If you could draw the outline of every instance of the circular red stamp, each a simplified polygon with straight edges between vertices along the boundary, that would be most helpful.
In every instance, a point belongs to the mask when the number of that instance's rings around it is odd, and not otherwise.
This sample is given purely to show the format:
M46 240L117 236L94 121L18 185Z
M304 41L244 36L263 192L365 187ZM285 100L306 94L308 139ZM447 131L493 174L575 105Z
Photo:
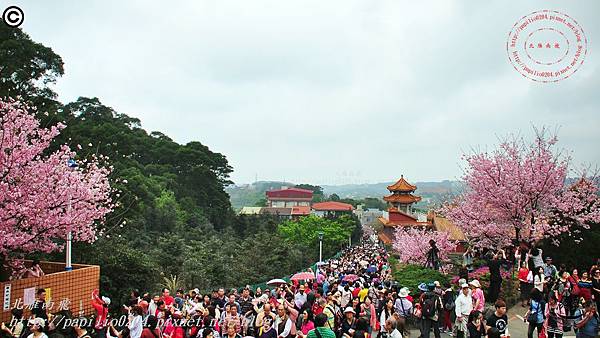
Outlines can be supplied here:
M561 12L550 10L541 10L524 16L514 25L509 33L506 46L508 57L513 67L523 76L534 81L547 83L560 81L573 75L583 63L587 54L587 39L583 30L576 20Z

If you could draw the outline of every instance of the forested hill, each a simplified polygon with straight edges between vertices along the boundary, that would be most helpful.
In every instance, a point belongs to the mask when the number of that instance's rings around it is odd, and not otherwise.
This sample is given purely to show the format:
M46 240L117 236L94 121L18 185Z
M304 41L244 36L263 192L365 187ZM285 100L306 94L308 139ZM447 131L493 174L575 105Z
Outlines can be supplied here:
M109 182L116 190L112 198L118 205L96 232L98 238L93 244L75 242L73 249L73 262L101 265L101 288L119 306L132 289L158 291L169 276L178 276L168 284L171 289L197 287L206 290L219 286L232 287L260 282L295 272L315 261L317 254L315 250L308 252L303 244L288 240L278 232L279 219L268 216L235 216L224 188L230 184L229 175L233 170L224 155L214 152L198 141L180 145L162 133L143 130L141 121L102 104L101 99L81 97L74 102L60 103L51 87L63 74L63 59L50 48L34 41L20 29L0 24L0 99L5 100L16 100L27 103L31 110L36 109L36 115L44 128L63 122L66 126L47 153L66 143L77 152L76 161L84 161L94 155L102 158L102 165L114 167ZM64 260L64 253L44 254L40 253L26 257L60 261ZM343 244L332 241L324 249L324 254L331 255ZM270 252L267 263L263 260L266 252ZM260 268L256 268L258 261L263 263Z
M160 197L174 196L184 209L200 212L217 228L224 228L231 220L227 217L231 210L228 196L223 187L232 183L227 179L232 170L224 155L210 151L209 147L194 141L182 146L160 132L146 132L141 126L141 121L126 115L102 104L99 99L82 97L74 102L63 104L55 100L56 94L49 85L56 81L63 73L63 59L49 48L33 41L23 31L0 24L0 97L21 97L32 106L37 108L42 125L49 126L63 121L67 126L56 141L54 147L66 143L76 150L82 159L92 154L100 154L110 157L108 161L114 168L114 176L130 183L118 186L123 192L120 198L124 208L140 216L138 230L145 230L169 225L145 213L145 208L153 206L153 201Z

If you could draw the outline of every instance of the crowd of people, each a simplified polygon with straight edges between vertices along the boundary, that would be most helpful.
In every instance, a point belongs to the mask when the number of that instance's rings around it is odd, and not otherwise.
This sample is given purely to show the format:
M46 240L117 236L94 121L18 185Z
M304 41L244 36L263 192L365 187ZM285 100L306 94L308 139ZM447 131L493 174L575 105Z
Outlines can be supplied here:
M557 337L561 338L564 332L577 329L577 337L585 338L596 337L598 333L599 319L597 310L600 305L600 260L589 269L580 272L578 269L568 269L565 265L555 266L551 257L543 257L543 250L535 247L528 250L520 250L515 255L515 261L520 265L517 276L520 284L521 305L529 309L523 319L528 322L528 338L533 337L534 332L541 333L549 338Z
M2 334L17 338L60 338L64 337L91 338L236 338L246 337L267 338L395 338L408 337L417 330L420 338L439 337L444 332L451 336L476 338L510 337L506 302L498 298L501 283L500 266L508 259L503 249L489 255L490 285L485 294L478 279L460 278L455 284L425 281L414 290L393 282L387 252L379 243L366 239L358 245L346 249L339 258L330 260L317 267L306 280L294 280L288 283L278 282L263 288L219 289L203 294L199 289L176 290L174 295L166 288L158 294L131 292L130 299L122 308L126 316L112 318L108 310L111 300L95 290L90 300L97 314L92 318L74 318L67 310L50 315L43 309L44 295L41 288L31 314L35 317L24 321L22 312L13 310L14 320L8 325L2 325ZM521 267L518 273L524 305L530 307L524 318L529 324L528 337L533 337L534 330L543 331L548 338L559 337L570 328L578 329L577 337L584 338L596 337L598 330L598 319L596 303L600 300L600 267L593 267L589 272L585 271L579 276L576 270L569 274L564 267L556 268L548 258L539 265L541 252L533 251L526 254L517 252L514 257Z

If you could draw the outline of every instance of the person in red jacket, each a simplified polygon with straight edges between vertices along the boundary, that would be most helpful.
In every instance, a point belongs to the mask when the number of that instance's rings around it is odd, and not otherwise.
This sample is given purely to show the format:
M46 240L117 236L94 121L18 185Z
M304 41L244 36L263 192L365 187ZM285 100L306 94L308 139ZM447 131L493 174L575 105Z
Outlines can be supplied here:
M163 300L167 308L169 308L173 305L174 301L174 296L173 298L170 294L170 290L166 288L163 288L162 292L163 292L162 300Z
M96 312L95 328L98 333L98 337L106 337L106 331L108 310L108 306L110 303L110 299L107 297L100 297L98 288L92 292L92 297L91 304Z

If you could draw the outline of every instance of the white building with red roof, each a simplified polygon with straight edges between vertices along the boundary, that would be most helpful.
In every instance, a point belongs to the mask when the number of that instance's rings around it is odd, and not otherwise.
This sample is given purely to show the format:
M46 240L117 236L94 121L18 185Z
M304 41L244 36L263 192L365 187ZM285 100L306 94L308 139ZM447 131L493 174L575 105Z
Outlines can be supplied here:
M284 187L284 188L277 190L266 191L267 207L274 208L288 208L301 206L310 207L311 202L313 197L313 191L311 190L296 188L290 188Z

